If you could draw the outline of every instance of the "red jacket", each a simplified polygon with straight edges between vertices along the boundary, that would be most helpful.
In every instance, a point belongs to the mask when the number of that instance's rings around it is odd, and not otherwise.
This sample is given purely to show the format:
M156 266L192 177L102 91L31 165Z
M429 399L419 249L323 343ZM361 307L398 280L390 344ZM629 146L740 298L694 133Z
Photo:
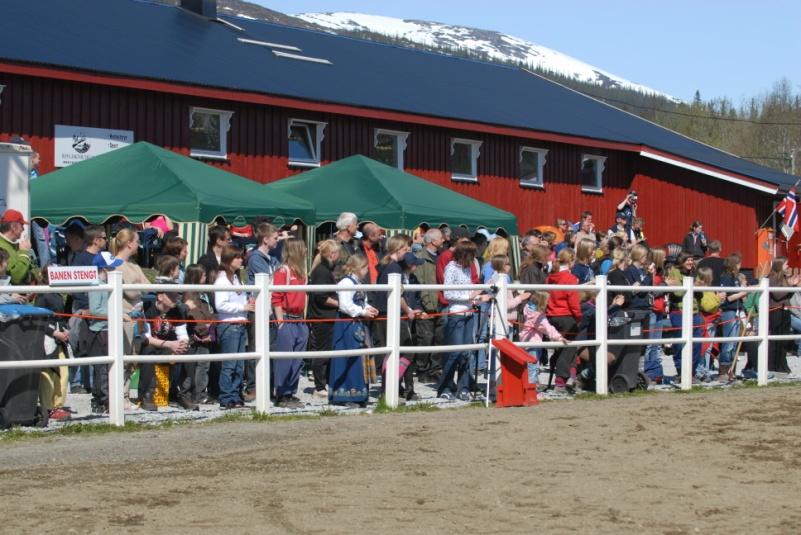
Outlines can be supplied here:
M566 291L555 290L550 292L546 310L546 316L573 316L578 323L582 316L579 300L579 292L574 290ZM553 272L547 276L546 284L563 285L577 285L578 281L577 277L567 270Z

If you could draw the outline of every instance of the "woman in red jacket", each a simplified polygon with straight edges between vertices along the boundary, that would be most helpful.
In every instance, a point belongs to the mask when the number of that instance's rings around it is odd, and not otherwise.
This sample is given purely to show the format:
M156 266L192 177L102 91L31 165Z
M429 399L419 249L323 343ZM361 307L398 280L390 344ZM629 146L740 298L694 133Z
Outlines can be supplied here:
M555 290L549 292L549 297L546 309L546 315L550 323L568 340L573 340L578 330L578 324L581 319L581 309L579 299L579 292L574 290ZM555 392L572 392L575 379L576 367L576 347L566 347L557 349L552 357L551 368L556 373L555 386ZM575 285L579 284L577 277L570 272L576 257L572 249L562 249L557 258L557 269L546 278L546 284L563 285Z

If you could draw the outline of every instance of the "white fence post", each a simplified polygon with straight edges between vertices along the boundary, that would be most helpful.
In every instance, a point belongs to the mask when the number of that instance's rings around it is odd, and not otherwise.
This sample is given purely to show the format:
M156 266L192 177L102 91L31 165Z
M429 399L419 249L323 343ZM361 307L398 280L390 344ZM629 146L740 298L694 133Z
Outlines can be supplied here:
M763 277L760 281L760 287L761 291L758 303L758 334L761 338L758 348L757 371L757 379L759 387L767 385L768 378L769 326L769 280Z
M255 404L255 410L259 413L269 413L270 397L270 362L269 358L270 342L270 335L269 322L271 306L271 294L269 289L270 277L265 273L256 273L254 282L260 289L256 299L254 334L255 338L255 350L259 355L255 370L256 395Z
M692 379L694 372L692 365L693 343L693 297L694 279L691 277L683 277L684 294L682 300L682 327L681 336L685 343L682 351L681 358L682 367L681 372L681 390L690 390L692 386Z
M599 290L596 296L595 317L595 327L596 339L599 343L596 349L595 362L595 377L596 393L600 395L608 395L608 302L607 277L603 275L596 276L596 285Z
M401 274L390 274L387 281L391 287L387 302L386 344L392 349L385 357L387 361L383 387L386 405L390 408L397 408L399 403L399 375L398 377L400 354L399 350L400 344L400 335L401 313L400 307L402 287Z
M109 422L116 426L124 426L124 347L123 342L124 338L122 320L123 285L122 272L116 270L108 272L108 281L112 288L109 295L107 312L108 330L108 354L115 360L109 365L108 376L109 400Z

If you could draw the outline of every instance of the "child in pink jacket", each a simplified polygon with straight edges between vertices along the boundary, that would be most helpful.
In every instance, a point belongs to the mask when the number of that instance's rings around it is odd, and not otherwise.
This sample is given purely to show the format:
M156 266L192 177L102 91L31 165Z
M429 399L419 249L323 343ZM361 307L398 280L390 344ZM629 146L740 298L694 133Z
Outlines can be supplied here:
M563 337L559 331L550 324L545 314L548 298L548 292L534 292L529 303L524 307L524 320L520 334L520 341L525 342L543 342L543 335L548 337L550 341L558 341L567 344L568 340ZM529 384L539 384L539 363L544 352L545 348L529 348L528 353L537 358L538 363L528 363Z

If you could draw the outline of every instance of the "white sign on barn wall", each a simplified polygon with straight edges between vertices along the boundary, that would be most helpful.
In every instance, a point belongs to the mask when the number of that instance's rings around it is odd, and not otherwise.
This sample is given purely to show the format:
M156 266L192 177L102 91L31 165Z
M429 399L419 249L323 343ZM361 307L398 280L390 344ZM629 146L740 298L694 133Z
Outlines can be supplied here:
M122 147L128 146L134 142L134 131L102 129L77 126L55 125L55 167L64 167Z

